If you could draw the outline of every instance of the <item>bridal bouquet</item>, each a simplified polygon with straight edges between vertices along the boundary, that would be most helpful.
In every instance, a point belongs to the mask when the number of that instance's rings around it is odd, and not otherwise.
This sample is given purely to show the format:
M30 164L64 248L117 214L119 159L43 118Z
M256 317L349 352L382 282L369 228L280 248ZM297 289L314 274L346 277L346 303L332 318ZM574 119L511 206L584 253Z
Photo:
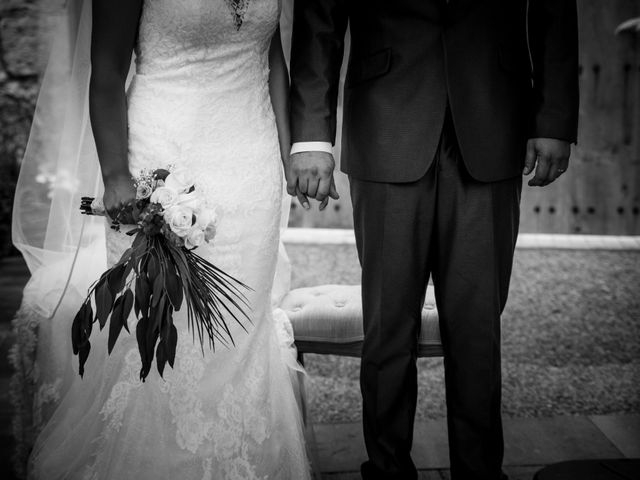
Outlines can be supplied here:
M244 328L240 317L250 320L242 308L250 307L242 291L248 287L196 254L197 247L214 239L216 231L216 217L214 211L206 207L185 171L158 169L153 171L144 171L135 179L137 188L136 200L131 212L136 226L127 235L135 236L131 247L125 251L119 261L105 272L91 287L72 324L72 339L73 353L79 356L79 372L82 377L91 346L89 339L94 322L98 322L101 331L109 320L108 352L111 352L123 328L129 332L127 320L133 309L137 319L136 334L142 365L140 376L143 381L150 371L155 354L158 371L162 377L166 363L173 367L176 353L177 330L173 322L173 313L186 303L189 330L197 330L202 349L206 337L211 348L215 350L215 343L233 344L233 339L225 319L225 313ZM104 207L99 199L82 197L81 213L93 215L106 215ZM112 228L119 230L119 224L115 220ZM95 315L92 304L92 297L95 304Z

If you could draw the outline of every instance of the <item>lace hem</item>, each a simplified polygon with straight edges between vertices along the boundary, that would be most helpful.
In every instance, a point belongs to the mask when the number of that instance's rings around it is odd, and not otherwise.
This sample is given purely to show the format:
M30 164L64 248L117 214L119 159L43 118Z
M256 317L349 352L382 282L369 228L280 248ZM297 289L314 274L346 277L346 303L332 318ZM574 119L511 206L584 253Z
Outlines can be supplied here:
M41 418L40 411L43 400L56 398L56 386L41 386L45 390L49 389L49 395L37 395L38 374L35 360L37 341L37 329L39 321L43 318L35 308L29 307L24 301L12 321L12 329L15 342L10 349L8 359L14 370L10 382L9 390L10 402L13 409L12 430L15 442L15 447L12 456L13 467L17 477L21 479L26 478L28 455L36 437L38 427L35 420Z

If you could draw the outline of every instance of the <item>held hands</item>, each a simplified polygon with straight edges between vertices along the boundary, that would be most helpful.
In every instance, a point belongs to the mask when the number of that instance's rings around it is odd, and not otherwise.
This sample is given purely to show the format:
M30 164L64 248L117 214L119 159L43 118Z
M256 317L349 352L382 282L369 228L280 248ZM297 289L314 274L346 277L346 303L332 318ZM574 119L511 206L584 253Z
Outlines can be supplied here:
M136 199L136 187L130 174L126 173L107 177L104 178L105 191L103 197L103 201L106 211L111 219L120 223L126 224L133 223L131 215L132 207L135 203Z
M535 175L528 183L529 186L538 186L543 187L553 182L567 170L571 151L569 142L561 140L549 138L533 138L528 140L527 149L523 174L528 175L532 172L535 166Z
M290 157L286 167L287 191L291 196L296 196L305 209L310 209L308 197L316 199L320 202L319 209L324 210L328 203L330 198L337 200L339 196L336 189L333 174L335 162L331 153L316 151L294 153Z

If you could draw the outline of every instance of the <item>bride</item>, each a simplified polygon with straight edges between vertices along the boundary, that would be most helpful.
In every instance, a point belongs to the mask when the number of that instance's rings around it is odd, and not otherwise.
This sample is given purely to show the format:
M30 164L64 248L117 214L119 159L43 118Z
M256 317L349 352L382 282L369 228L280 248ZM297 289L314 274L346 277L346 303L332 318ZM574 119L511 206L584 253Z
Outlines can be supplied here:
M304 479L310 477L299 403L298 366L286 317L271 304L287 287L278 254L283 196L283 165L289 149L288 112L288 79L279 32L280 0L71 0L43 82L18 185L14 213L14 240L33 273L14 323L18 340L10 355L17 370L11 390L18 413L13 424L18 435L18 463L28 455L27 476L37 479ZM71 355L70 324L90 284L128 248L131 238L108 228L103 219L82 217L77 209L82 195L102 196L111 216L136 198L131 176L142 170L171 166L188 171L218 216L216 241L195 251L250 287L251 328L232 331L235 347L201 351L188 329L184 310L174 315L179 332L175 366L161 376L153 370L143 384L139 379L140 359L134 334L121 336L110 356L106 353L106 330L93 333L92 350L82 379L77 374L77 359ZM129 72L133 52L136 66Z

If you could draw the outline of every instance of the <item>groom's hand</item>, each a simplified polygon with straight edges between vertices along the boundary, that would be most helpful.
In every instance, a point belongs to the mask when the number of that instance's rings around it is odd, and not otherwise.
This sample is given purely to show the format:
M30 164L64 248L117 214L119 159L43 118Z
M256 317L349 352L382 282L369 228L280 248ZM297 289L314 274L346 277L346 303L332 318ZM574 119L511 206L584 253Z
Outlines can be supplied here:
M327 205L330 198L337 199L339 198L335 185L333 174L335 163L333 156L329 153L317 151L308 151L306 152L301 152L291 155L287 170L287 192L293 196L297 196L299 200L305 208L308 208L308 197L316 199L320 202L320 210L323 210Z
M528 175L532 172L535 166L535 175L528 183L529 186L545 186L553 182L565 172L568 167L571 150L569 142L561 140L549 138L533 138L528 140L527 149L523 174Z

